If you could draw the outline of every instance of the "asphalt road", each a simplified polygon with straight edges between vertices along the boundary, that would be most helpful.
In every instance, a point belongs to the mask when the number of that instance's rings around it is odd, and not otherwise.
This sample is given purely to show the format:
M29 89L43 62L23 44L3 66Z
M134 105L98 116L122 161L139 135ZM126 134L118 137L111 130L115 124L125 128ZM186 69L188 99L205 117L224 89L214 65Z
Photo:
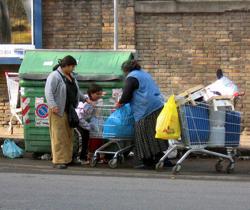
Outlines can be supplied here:
M103 177L97 176L46 174L6 173L0 173L0 210L7 210L79 210L137 210L212 210L250 210L250 202L249 198L250 192L250 182L231 181L208 181L171 179L124 177Z

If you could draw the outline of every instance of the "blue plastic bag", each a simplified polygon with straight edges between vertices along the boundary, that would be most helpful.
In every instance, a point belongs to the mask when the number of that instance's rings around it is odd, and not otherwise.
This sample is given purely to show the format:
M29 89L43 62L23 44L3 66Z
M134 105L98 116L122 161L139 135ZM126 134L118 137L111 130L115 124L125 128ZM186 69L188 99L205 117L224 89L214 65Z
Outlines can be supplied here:
M22 149L18 146L15 144L15 142L9 139L7 139L3 142L5 143L1 146L2 148L3 155L7 157L12 159L17 158L23 156L23 149Z
M125 105L115 111L108 117L104 123L103 130L103 138L130 138L134 136L134 123L135 123L131 108L129 104L125 104Z

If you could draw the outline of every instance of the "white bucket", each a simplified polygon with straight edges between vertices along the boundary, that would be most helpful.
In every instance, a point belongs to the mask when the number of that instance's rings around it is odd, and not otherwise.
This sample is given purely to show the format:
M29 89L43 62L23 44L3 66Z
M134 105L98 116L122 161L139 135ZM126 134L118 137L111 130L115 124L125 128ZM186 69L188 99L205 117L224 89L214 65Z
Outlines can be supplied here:
M210 130L210 135L208 143L208 146L213 147L224 147L225 143L225 127L211 127Z
M226 117L225 112L226 114L225 110L222 110L214 111L213 107L210 107L209 113L210 127L224 127L225 123L225 115Z

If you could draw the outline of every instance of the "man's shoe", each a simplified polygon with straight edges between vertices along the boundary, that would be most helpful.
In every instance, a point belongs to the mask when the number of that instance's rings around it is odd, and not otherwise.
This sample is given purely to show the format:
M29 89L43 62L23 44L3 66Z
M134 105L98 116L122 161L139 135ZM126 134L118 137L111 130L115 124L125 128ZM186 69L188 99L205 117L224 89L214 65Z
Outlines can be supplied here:
M54 164L53 167L59 169L67 169L67 165L65 164Z

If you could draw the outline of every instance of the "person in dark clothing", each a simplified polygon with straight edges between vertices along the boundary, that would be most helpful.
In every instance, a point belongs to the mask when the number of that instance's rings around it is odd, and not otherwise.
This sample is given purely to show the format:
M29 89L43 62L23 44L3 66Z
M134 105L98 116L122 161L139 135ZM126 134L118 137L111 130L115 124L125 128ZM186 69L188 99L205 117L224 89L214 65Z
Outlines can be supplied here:
M119 107L126 103L130 103L131 107L135 120L135 162L136 160L135 168L143 168L154 167L155 165L163 154L163 151L167 150L168 146L168 142L160 140L155 139L155 132L156 120L164 105L164 101L162 97L159 89L155 82L152 78L150 74L144 71L136 60L127 60L122 65L122 69L126 77L125 84L122 95L116 107Z

